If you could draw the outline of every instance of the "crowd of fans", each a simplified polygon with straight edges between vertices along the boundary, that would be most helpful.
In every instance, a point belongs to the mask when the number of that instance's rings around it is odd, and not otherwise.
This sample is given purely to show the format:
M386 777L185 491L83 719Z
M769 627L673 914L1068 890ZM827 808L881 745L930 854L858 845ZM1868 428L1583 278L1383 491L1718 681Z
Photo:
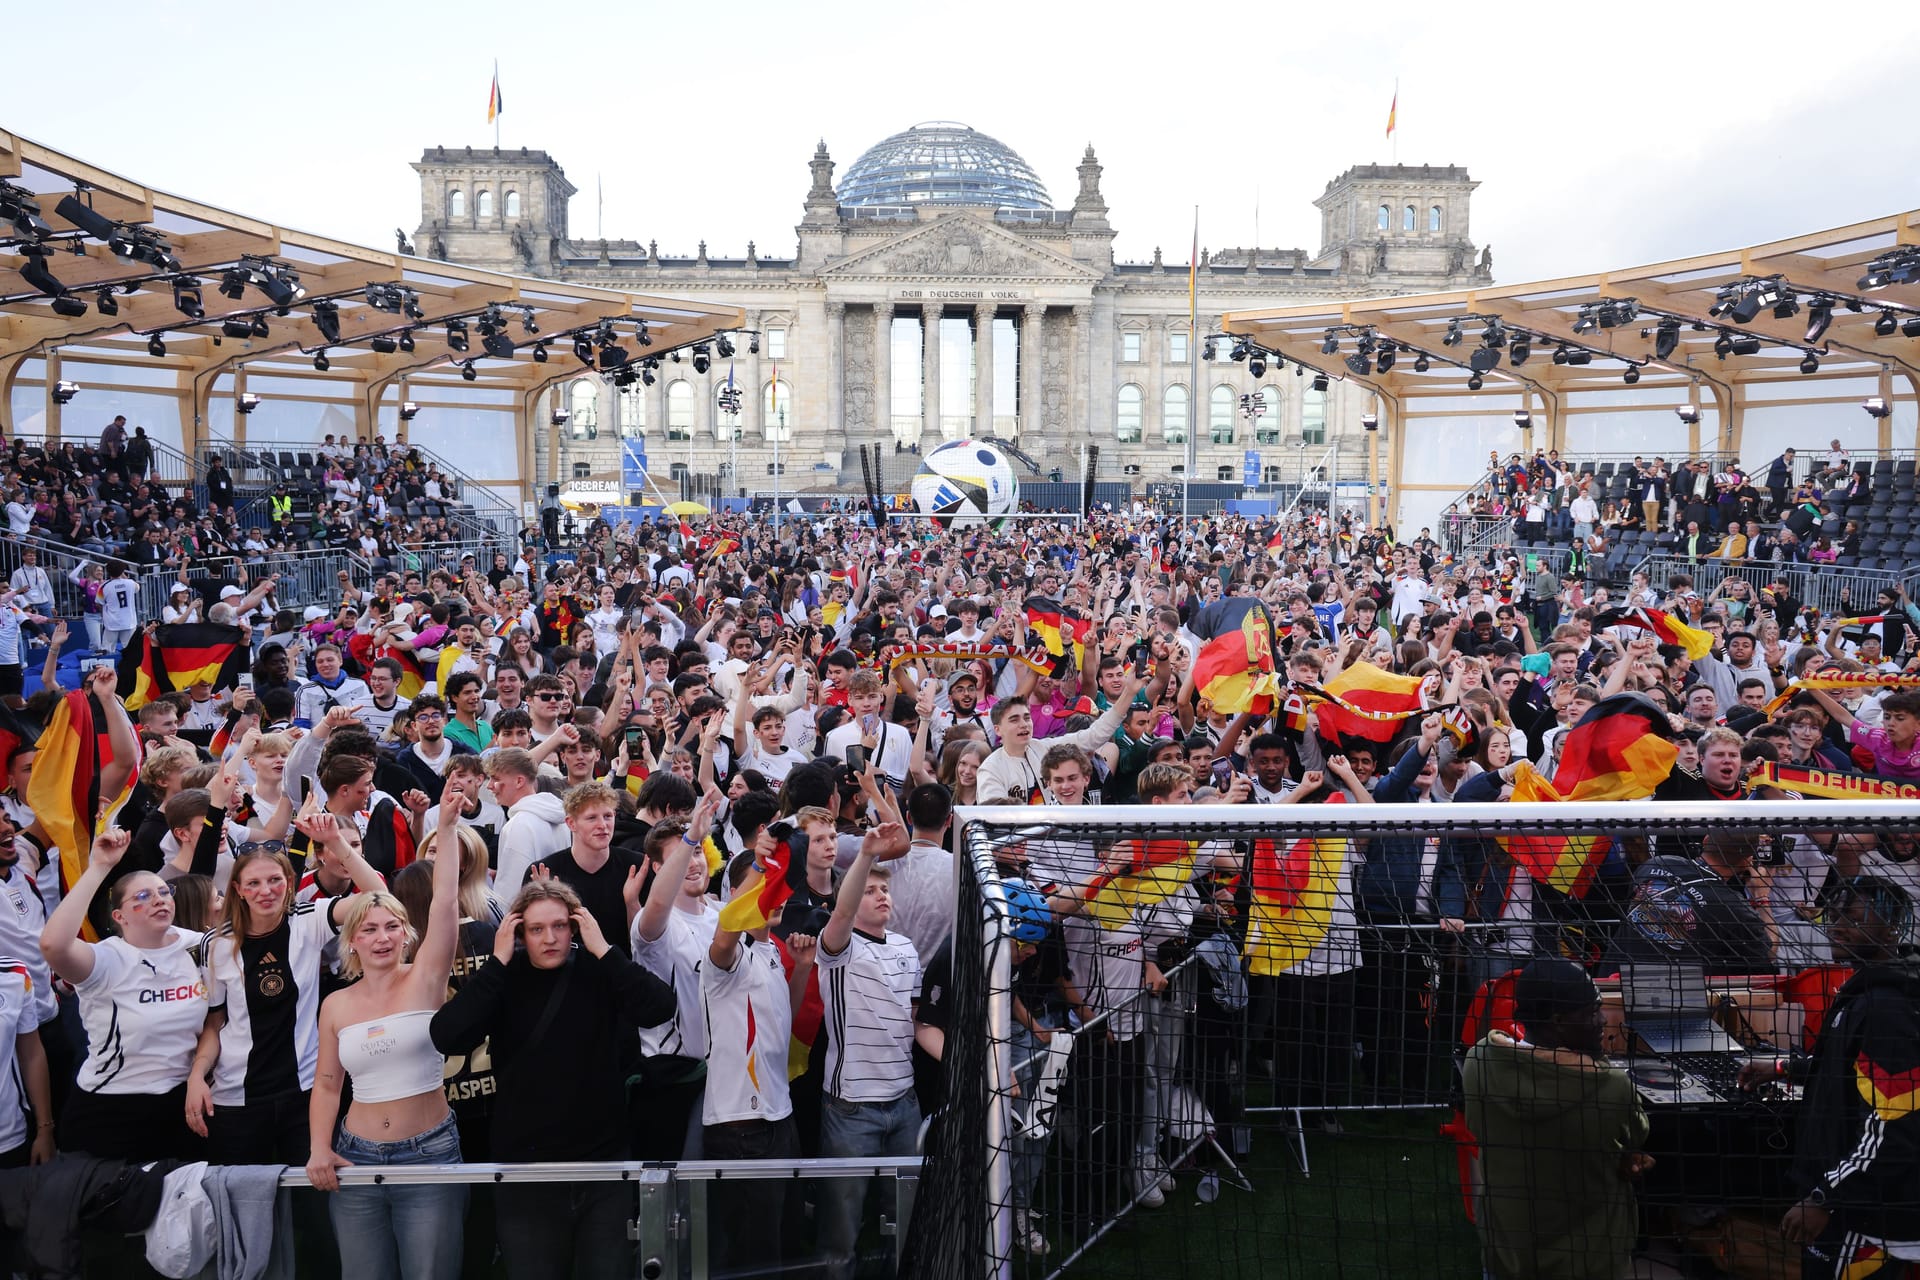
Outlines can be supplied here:
M1920 609L1897 592L1858 630L1813 619L1781 581L1761 591L1633 580L1605 595L1451 558L1431 536L1402 541L1348 513L1182 520L1150 511L997 531L821 514L772 525L753 517L597 525L570 556L504 555L426 574L395 568L303 620L273 615L266 592L233 589L193 615L248 628L251 672L232 689L202 683L125 712L107 670L89 675L110 748L101 795L133 788L68 885L27 798L35 748L13 751L0 833L0 949L22 972L0 1006L17 1032L18 1083L0 1097L0 1166L54 1155L305 1165L332 1219L304 1223L310 1247L336 1247L342 1274L487 1275L497 1254L512 1277L632 1274L620 1184L374 1185L341 1172L410 1162L909 1156L940 1100L960 805L1440 803L1507 798L1522 760L1553 776L1572 727L1603 698L1638 691L1668 719L1679 753L1655 798L1765 802L1782 789L1750 780L1769 761L1920 780L1920 691L1791 689L1810 669L1909 674L1920 668ZM1211 848L1176 896L1118 920L1084 909L1125 851L1035 838L1003 852L1015 916L1017 1056L1026 1064L1056 1029L1105 1026L1072 1065L1101 1134L1104 1193L1155 1208L1173 1184L1168 1137L1147 1102L1171 1027L1147 1006L1179 956L1232 933L1234 851ZM1383 839L1347 862L1327 936L1296 967L1257 983L1248 1015L1279 1094L1309 1114L1342 1101L1353 1056L1304 1050L1385 1033L1377 1005L1407 999L1362 930L1388 923L1437 925L1458 971L1479 979L1549 952L1554 901L1488 839ZM1860 928L1904 928L1920 886L1913 841L1779 835L1765 851L1746 841L1609 853L1591 903L1621 905L1677 876L1712 905L1690 943L1720 972L1776 973L1840 960L1823 925L1840 898L1876 904ZM831 1276L851 1274L868 1205L862 1181L840 1179L802 1195L765 1182L715 1184L715 1265L769 1265L817 1250ZM1270 714L1215 708L1196 681L1198 611L1232 597L1256 597L1274 622L1280 693ZM1419 679L1423 705L1387 742L1323 740L1317 714L1294 723L1285 709L1361 663ZM119 442L95 452L11 456L9 480L84 505L143 491ZM379 491L437 482L377 442L328 453L329 483L350 516L393 521ZM1047 1141L1015 1150L1016 1246L1043 1256L1051 1228L1031 1195ZM1660 610L1713 636L1697 657L1634 625L1602 625L1608 605ZM1911 1114L1891 1120L1865 1167L1919 1173ZM1029 597L1089 622L1079 643L1035 648ZM1853 1229L1840 1174L1807 1170L1808 1208ZM1912 1019L1884 1033L1891 1071L1920 1068ZM772 881L787 894L770 918L721 914ZM176 547L219 521L188 508L157 546ZM1877 1123L1857 1100L1827 1118L1855 1135ZM1447 732L1441 707L1470 719L1471 735ZM44 721L57 688L18 712Z

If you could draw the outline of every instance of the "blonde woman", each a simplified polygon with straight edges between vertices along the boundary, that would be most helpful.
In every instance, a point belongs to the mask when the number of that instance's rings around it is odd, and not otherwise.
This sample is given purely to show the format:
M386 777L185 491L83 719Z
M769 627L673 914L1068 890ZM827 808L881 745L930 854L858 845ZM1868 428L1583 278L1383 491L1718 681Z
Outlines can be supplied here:
M429 1022L445 1001L459 927L460 856L435 859L432 902L424 928L417 936L399 899L383 890L354 897L342 920L343 970L354 984L328 998L318 1018L319 1059L311 1098L309 1180L316 1189L335 1193L330 1207L344 1275L385 1279L452 1280L460 1274L467 1189L461 1184L340 1186L340 1167L459 1163L460 1137L443 1088L444 1059L431 1040ZM440 849L457 844L462 793L450 784L443 791L435 836ZM338 1112L346 1079L353 1081L354 1098L343 1120Z

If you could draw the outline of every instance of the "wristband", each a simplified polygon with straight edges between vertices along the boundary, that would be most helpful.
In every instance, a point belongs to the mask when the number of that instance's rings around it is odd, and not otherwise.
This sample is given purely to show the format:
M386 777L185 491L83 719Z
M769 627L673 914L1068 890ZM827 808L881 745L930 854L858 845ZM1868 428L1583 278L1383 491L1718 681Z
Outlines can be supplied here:
M701 847L701 841L694 840L687 832L683 831L680 836L682 842L691 848L697 849Z

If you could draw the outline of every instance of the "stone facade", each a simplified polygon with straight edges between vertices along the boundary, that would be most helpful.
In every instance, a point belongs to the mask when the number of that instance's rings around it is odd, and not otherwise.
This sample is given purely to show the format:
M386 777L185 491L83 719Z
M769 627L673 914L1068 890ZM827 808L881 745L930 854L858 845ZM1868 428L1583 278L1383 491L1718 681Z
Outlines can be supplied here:
M842 205L833 183L834 164L823 141L813 156L793 254L763 257L752 242L743 257L664 257L653 241L578 238L569 229L566 203L576 190L546 152L431 149L419 161L422 207L414 242L422 254L477 267L738 306L761 337L757 355L740 338L735 356L697 375L689 362L664 362L653 385L617 392L590 374L551 393L574 413L556 448L537 450L543 481L616 471L621 437L637 439L663 484L669 470L714 476L737 456L740 475L728 490L770 488L774 435L784 417L783 490L859 486L858 445L885 445L890 483L902 483L921 451L964 433L1008 439L1042 465L1078 475L1082 447L1099 444L1101 477L1146 482L1180 475L1187 448L1172 429L1182 417L1195 437L1195 481L1241 480L1243 454L1258 449L1265 479L1285 480L1336 440L1361 458L1363 395L1339 380L1321 394L1290 372L1255 380L1220 341L1193 394L1186 262L1116 262L1094 149L1084 152L1072 207L1056 210L967 205L940 198L894 208ZM1364 165L1333 179L1319 199L1323 240L1318 250L1249 248L1203 251L1196 279L1201 343L1227 312L1325 299L1467 288L1491 280L1490 254L1470 242L1468 212L1473 183L1464 168ZM743 406L736 425L715 406L731 365ZM1256 422L1241 413L1242 395L1260 393L1269 408ZM781 389L769 398L776 365Z

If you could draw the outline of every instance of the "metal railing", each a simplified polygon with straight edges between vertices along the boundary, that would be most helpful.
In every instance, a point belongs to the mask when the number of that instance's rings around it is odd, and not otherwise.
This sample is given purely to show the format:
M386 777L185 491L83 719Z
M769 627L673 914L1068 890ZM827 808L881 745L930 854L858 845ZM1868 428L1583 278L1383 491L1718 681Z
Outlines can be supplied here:
M499 534L510 535L523 527L519 509L476 481L462 468L431 449L409 442L388 445L390 455L412 452L453 479L459 496L432 501L448 509L447 515ZM246 496L255 500L281 481L294 482L278 455L287 454L295 457L295 471L303 471L296 458L303 453L314 459L325 444L319 441L274 441L270 445L244 446L224 438L210 438L206 448L221 451L235 477L237 500L243 487L254 491ZM335 442L335 452L350 454L357 441ZM247 463L244 476L235 461Z
M1789 564L1713 559L1692 560L1668 555L1647 556L1633 571L1646 573L1655 591L1663 591L1673 574L1691 575L1696 590L1708 594L1729 578L1742 578L1756 590L1778 578L1787 580L1797 598L1828 616L1848 616L1870 608L1880 589L1905 586L1910 593L1920 592L1920 565L1897 570L1878 570L1814 564ZM1843 603L1841 596L1844 589L1848 599Z
M1316 462L1307 465L1302 452L1303 465L1298 489L1280 513L1283 519L1291 515L1302 505L1318 495L1321 503L1331 513L1338 488L1340 453L1339 446L1337 442L1329 445Z
M148 437L151 458L146 477L173 490L193 489L197 501L204 497L204 465L169 444ZM41 434L13 433L7 437L9 445L16 440L27 445L30 452L36 449L56 453L61 445L72 444L77 451L86 448L98 449L97 439L54 438Z

